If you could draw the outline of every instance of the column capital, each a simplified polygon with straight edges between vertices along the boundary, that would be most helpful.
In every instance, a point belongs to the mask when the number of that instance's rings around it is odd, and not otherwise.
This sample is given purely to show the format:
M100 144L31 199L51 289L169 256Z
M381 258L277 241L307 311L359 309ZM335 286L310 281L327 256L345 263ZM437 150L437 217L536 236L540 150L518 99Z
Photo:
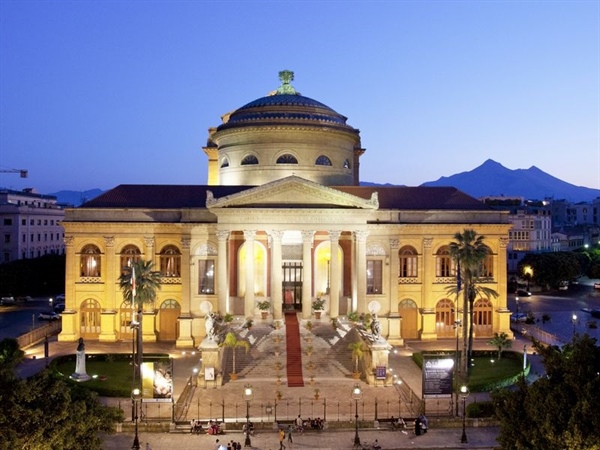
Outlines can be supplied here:
M191 237L187 236L181 238L181 242L183 250L184 249L189 249L191 244Z
M501 237L499 240L500 248L507 248L509 241L510 240L506 237Z
M274 240L280 240L282 239L284 234L284 230L268 230L267 232L269 236L270 237Z
M301 233L303 242L306 243L312 243L314 237L315 231L302 231Z
M433 243L433 238L423 238L423 244L425 248L431 248Z
M244 230L243 232L245 240L247 241L250 240L254 240L257 232L254 230Z
M154 245L154 237L146 237L145 235L144 239L145 245L148 247L153 247Z
M216 234L218 241L226 241L230 236L230 230L218 230L216 233Z
M104 240L107 247L113 247L114 245L114 240L115 240L114 236L103 236Z
M390 239L389 244L390 242L390 249L393 250L398 250L400 246L400 241L397 239Z
M328 231L330 242L338 242L342 232L338 230L330 230Z
M65 235L63 239L64 244L67 246L72 246L74 242L74 236L72 235Z
M362 241L362 242L366 241L367 238L369 234L369 231L365 230L360 230L358 231L354 231L354 236L357 241Z

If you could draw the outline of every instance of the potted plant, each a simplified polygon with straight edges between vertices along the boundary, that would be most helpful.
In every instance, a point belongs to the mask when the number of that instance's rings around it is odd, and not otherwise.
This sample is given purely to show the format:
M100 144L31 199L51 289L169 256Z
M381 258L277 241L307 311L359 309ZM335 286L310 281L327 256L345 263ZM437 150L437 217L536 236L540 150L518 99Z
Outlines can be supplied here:
M264 301L258 301L257 304L258 309L261 311L261 315L262 319L266 319L271 306L270 301L266 300L262 300Z
M235 380L239 377L236 372L236 348L240 347L244 348L247 354L250 347L250 345L247 341L238 339L233 332L227 333L223 342L221 346L232 349L233 355L233 369L230 375L231 380Z
M355 369L351 376L355 379L360 379L361 372L359 370L359 360L363 358L364 354L363 349L363 345L361 341L357 341L348 345L348 347L352 353L352 358L355 362Z
M320 319L322 313L324 309L325 304L325 300L322 298L318 297L312 302L312 306L314 313L316 319Z

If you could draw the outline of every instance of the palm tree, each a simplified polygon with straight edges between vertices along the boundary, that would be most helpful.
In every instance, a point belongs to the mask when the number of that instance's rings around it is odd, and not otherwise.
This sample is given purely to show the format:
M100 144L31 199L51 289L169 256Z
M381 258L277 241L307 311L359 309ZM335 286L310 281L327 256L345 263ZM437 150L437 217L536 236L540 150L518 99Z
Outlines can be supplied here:
M232 379L237 377L236 370L236 348L240 347L244 348L246 353L249 351L250 345L247 341L239 339L236 336L233 332L228 332L225 337L224 341L220 345L227 348L231 348L233 353L233 369L231 375Z
M357 374L359 373L359 367L358 369L359 361L364 355L363 348L363 344L361 341L357 341L348 345L348 349L350 349L352 353L352 358L355 362L355 368L354 373Z
M458 232L454 235L455 242L451 242L449 246L450 254L457 266L457 278L458 282L456 287L451 287L458 297L460 290L463 290L463 335L463 355L462 366L463 372L466 376L468 372L468 368L471 357L473 342L473 304L476 297L482 294L488 297L492 296L497 297L498 293L491 289L477 285L478 275L483 262L489 253L488 247L484 243L484 235L479 235L472 229L464 229L462 233Z
M132 304L132 308L135 312L137 320L132 317L132 328L136 328L136 349L134 368L134 386L137 378L137 380L141 380L140 375L140 370L142 362L143 350L142 330L143 306L147 303L153 303L156 297L156 291L161 289L160 280L161 276L160 272L153 270L154 266L151 261L136 260L132 260L130 266L122 268L122 273L119 279L119 286L123 294L124 299Z
M503 350L508 349L512 347L512 341L508 337L507 333L503 332L499 333L495 332L492 339L489 342L490 345L492 345L498 349L498 359L500 359Z

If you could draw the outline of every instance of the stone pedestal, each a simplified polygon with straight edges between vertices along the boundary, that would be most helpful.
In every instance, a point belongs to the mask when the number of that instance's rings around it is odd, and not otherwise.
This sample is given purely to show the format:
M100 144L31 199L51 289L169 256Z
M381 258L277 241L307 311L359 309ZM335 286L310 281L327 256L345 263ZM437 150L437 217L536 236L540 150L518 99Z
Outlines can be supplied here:
M76 368L75 372L69 377L79 382L86 381L92 378L86 373L85 348L83 338L79 338L79 344L77 348L76 357Z
M198 387L202 387L221 386L223 382L223 377L221 363L221 354L220 349L217 343L211 339L205 338L200 345L199 349L202 353L202 364L198 376ZM207 379L207 374L209 379L210 377L211 368L213 370L214 378L213 380Z
M366 375L366 380L369 385L380 385L387 386L393 384L393 377L389 370L389 353L392 348L390 344L384 339L380 337L373 343L368 345L371 353L371 365L368 369ZM385 379L378 379L376 372L377 367L386 367Z
M401 335L401 327L402 319L398 313L390 313L388 317L388 343L392 345L400 346L404 345L404 341Z

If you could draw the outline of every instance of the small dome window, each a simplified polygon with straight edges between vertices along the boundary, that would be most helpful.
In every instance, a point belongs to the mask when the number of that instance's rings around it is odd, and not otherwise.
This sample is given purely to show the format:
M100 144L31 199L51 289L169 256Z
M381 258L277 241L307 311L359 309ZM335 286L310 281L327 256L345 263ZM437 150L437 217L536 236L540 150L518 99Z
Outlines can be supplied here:
M345 169L349 169L351 168L350 163L350 162L347 158L344 162L344 167Z
M279 157L276 162L278 164L298 164L298 160L293 155L289 154L284 154Z
M259 163L257 157L254 155L248 155L242 160L241 165L258 165Z
M324 155L320 155L316 160L316 165L327 166L332 166L332 162L331 161L328 157Z
M223 168L229 167L229 160L226 158L225 157L222 161L222 162L220 167Z

